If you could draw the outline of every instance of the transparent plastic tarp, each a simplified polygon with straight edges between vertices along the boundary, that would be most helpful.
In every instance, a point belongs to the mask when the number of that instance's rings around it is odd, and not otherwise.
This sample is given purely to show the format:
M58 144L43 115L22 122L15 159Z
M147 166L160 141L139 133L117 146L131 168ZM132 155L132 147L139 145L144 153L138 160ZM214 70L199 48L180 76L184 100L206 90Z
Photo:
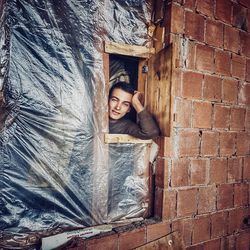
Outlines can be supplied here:
M107 145L103 143L103 133L108 132L108 124L106 120L107 100L103 70L103 40L144 46L148 42L147 33L147 24L150 20L150 5L144 1L134 0L121 1L103 0L82 1L78 0L0 0L1 21L0 26L0 171L0 246L6 246L15 241L17 246L32 244L44 235L54 233L62 228L66 229L89 226L118 221L130 218L140 218L145 212L145 198L147 194L147 179L143 173L145 169L143 159L146 153L146 144L135 145L127 144L122 145L114 144ZM31 236L24 244L21 239Z

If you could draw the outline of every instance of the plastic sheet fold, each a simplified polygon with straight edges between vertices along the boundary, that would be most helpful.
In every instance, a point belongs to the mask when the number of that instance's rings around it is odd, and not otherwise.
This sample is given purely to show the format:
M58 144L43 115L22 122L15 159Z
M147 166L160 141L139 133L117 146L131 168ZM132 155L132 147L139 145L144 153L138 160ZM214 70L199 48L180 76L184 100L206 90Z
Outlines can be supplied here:
M144 169L143 159L146 153L146 145L114 145L103 144L103 133L108 132L108 123L106 119L107 99L103 69L103 41L108 40L127 44L144 45L148 42L147 33L147 25L150 20L150 6L146 1L129 0L125 1L41 0L1 0L0 5L0 172L0 245L6 247L15 242L16 246L35 244L42 235L54 233L61 228L68 229L114 222L130 218L142 217L146 210L145 201L147 194L147 178L143 175ZM25 243L19 239L27 239Z

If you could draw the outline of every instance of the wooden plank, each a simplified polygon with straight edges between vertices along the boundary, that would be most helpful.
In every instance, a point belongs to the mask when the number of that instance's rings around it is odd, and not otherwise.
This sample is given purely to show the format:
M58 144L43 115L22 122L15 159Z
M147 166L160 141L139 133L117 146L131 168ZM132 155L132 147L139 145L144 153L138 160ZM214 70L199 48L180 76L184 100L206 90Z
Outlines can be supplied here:
M154 115L159 125L161 132L161 136L170 136L170 122L171 100L171 69L172 53L172 49L170 45L169 47L165 48L158 53L152 56L148 61L148 66L149 70L148 75L148 79L146 89L146 105L147 109Z
M104 133L104 142L108 144L113 143L134 143L132 144L139 143L146 143L144 144L152 143L152 140L144 140L136 138L127 134L110 134L106 133L105 135Z
M154 3L154 23L157 23L161 21L164 17L164 0L155 0Z
M153 48L148 48L144 46L133 45L114 43L116 42L110 42L105 41L104 44L104 48L106 53L123 55L137 57L145 58L149 58L150 56L151 55L155 53L155 49Z

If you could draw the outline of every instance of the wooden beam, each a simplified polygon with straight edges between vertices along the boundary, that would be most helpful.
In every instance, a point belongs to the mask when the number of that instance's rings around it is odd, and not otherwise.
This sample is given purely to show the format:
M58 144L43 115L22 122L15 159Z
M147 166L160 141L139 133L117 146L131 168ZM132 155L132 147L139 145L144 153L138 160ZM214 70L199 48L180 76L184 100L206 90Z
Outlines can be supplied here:
M133 143L133 144L137 143L141 143L148 144L154 142L150 139L151 140L144 140L136 138L127 134L110 134L106 133L105 135L104 133L104 142L108 144L111 143Z
M144 46L133 45L114 43L116 42L110 42L105 41L104 44L104 48L106 53L124 55L138 57L144 58L148 58L153 54L155 53L155 49L153 48L148 48Z

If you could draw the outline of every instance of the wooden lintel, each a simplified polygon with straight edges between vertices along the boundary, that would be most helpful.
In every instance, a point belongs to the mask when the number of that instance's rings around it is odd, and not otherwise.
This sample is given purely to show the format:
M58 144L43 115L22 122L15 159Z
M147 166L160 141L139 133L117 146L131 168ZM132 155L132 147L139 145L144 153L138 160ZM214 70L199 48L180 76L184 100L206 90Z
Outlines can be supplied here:
M144 46L133 45L114 43L116 42L110 42L105 41L104 46L105 52L108 53L113 54L117 54L131 56L135 57L148 58L153 54L155 53L155 49L153 48L148 48Z
M104 134L104 142L108 144L111 143L131 143L135 144L137 143L144 144L148 144L154 142L150 139L151 140L144 140L136 138L127 134Z

